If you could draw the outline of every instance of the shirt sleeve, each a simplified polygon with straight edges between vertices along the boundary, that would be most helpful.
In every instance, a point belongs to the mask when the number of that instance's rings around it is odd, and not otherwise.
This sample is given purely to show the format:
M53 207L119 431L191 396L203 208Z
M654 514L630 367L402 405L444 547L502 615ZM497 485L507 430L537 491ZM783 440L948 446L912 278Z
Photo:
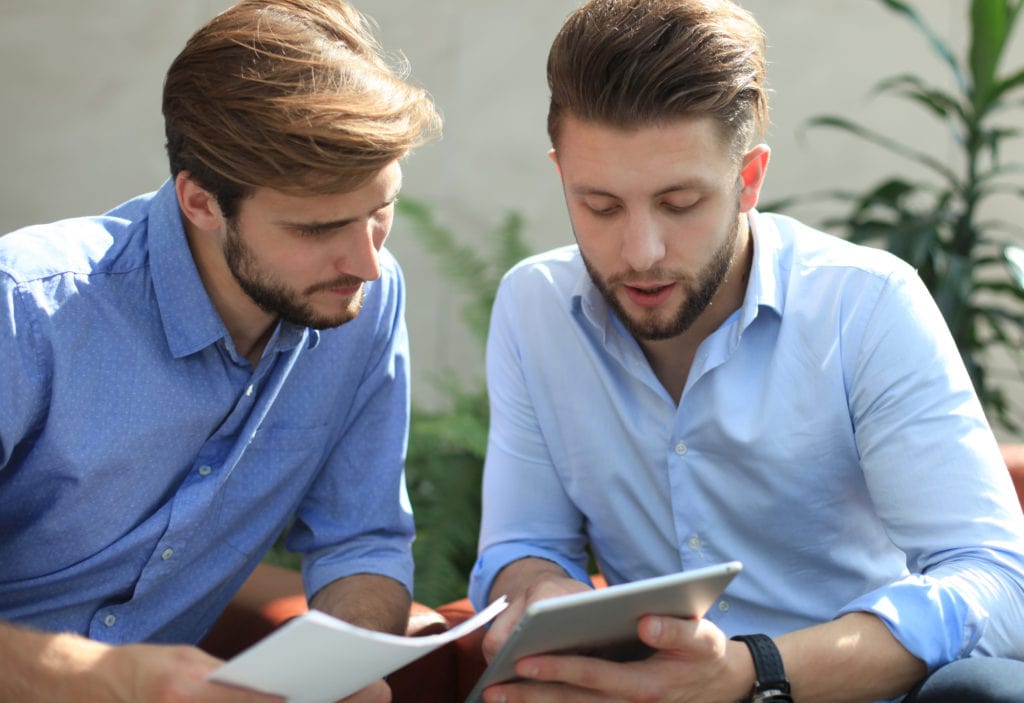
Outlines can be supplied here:
M3 397L0 407L0 474L9 463L22 445L41 426L45 418L49 381L46 371L51 365L37 325L30 294L0 271L0 387Z
M492 314L486 354L487 381L490 404L490 424L482 490L482 517L478 559L471 574L469 593L472 603L478 610L487 604L494 579L505 566L521 558L536 557L555 562L574 578L589 583L586 568L586 539L583 516L566 494L549 453L544 435L532 403L519 335L530 334L530 316L518 313L537 309L533 305L553 303L524 298L523 294L530 286L515 286L516 280L506 277L499 289ZM532 287L532 295L544 287Z
M1024 642L1018 634L1024 630L1024 520L1000 452L951 335L932 297L914 272L890 276L870 316L844 330L843 347L851 413L861 463L874 505L894 544L907 553L908 576L846 604L840 612L863 611L874 613L883 620L896 638L931 670L970 653L1015 657L1024 656Z
M377 310L366 304L360 314L376 314L379 318L372 356L351 407L338 409L349 416L324 466L301 504L287 540L287 548L303 553L303 575L307 594L311 597L331 581L362 572L387 576L404 585L411 595L413 590L413 567L411 546L414 535L412 512L406 489L404 469L410 406L408 337L405 320L405 297L402 275L397 263L389 257L390 272L377 281L383 299Z

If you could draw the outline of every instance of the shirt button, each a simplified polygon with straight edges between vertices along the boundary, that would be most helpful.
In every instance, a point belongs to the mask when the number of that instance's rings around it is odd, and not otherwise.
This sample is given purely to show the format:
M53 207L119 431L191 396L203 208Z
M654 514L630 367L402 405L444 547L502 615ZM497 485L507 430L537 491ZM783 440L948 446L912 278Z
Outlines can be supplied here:
M212 467L208 465L203 465L198 468L199 475L204 476L208 476L212 471Z
M249 385L245 390L245 394L247 397L252 396L254 389L253 385Z
M700 549L701 545L701 541L698 535L694 535L689 538L687 542L688 546L695 551Z
M103 622L105 626L110 627L114 626L116 622L117 618L114 614L109 614L104 617Z
M167 548L162 552L161 557L164 561L168 560L172 557L174 552L172 548Z
M724 613L729 611L730 605L728 601L723 600L718 603L718 610Z
M688 449L685 443L680 441L675 445L674 450L676 454L681 456L685 454Z

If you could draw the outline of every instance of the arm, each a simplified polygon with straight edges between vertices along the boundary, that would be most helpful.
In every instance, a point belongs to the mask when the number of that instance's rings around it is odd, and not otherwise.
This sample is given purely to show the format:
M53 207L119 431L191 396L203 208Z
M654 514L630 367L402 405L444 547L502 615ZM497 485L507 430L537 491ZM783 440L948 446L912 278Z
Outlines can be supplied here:
M654 686L659 691L656 700L703 701L744 701L754 685L754 668L747 646L731 640L709 620L689 621L663 617L647 617L638 624L639 638L659 652L648 661L621 664L581 657L536 657L522 660L517 668L522 677L592 689L628 700L642 700ZM850 703L874 701L904 693L926 674L924 663L909 654L877 617L864 613L852 613L830 622L784 635L776 639L796 701ZM498 574L490 598L506 594L512 605L495 620L483 643L486 658L491 659L508 636L527 604L542 599L584 590L587 586L569 577L559 566L545 560L529 558L511 563ZM566 692L562 688L540 689L514 685L492 687L486 697L504 693L510 703L520 700L561 700Z
M484 638L482 645L485 658L489 661L496 655L511 633L527 605L538 600L588 590L587 585L571 577L555 563L540 558L524 558L508 565L498 574L490 593L491 602L502 595L508 596L509 606L494 621Z
M411 600L408 592L403 585L387 577L371 574L357 574L334 581L323 588L311 599L310 606L360 627L395 634L403 634L406 630Z
M85 700L95 703L144 703L148 701L195 701L201 703L264 703L281 702L280 698L206 682L205 676L222 663L194 647L180 646L133 645L117 647L93 641L76 635L47 633L0 623L0 703L73 703Z
M640 621L638 630L641 640L658 651L647 660L622 664L583 657L547 656L525 658L517 664L517 672L532 683L493 686L485 694L485 700L498 700L502 694L508 703L558 701L568 698L567 685L618 700L650 700L695 703L730 703L748 698L755 679L752 660L745 644L731 641L710 621L647 616ZM782 636L777 640L796 703L867 703L904 693L926 674L924 664L906 652L877 617L856 612L836 620ZM559 685L547 686L535 682L546 682Z
M330 583L318 592L310 601L310 606L360 627L400 635L405 633L411 604L411 599L405 586L387 577L371 574L355 574ZM390 687L382 680L377 680L344 700L348 703L385 703L391 700Z
M359 319L367 324L368 349L361 379L350 406L343 409L346 418L320 472L303 499L286 542L289 549L303 554L303 575L306 593L321 600L334 591L333 582L361 575L376 575L389 586L393 580L411 594L413 569L411 546L415 531L405 485L404 464L409 418L408 340L404 318L404 297L400 272L392 258L381 258L387 265L377 285L379 294L367 299ZM338 599L332 596L328 610L335 609Z
M582 515L567 494L556 471L530 393L527 370L523 368L518 334L529 327L519 316L533 309L533 301L525 302L518 298L519 291L507 277L497 292L487 343L486 362L487 381L490 404L490 420L482 489L483 505L479 545L481 552L471 575L470 598L478 610L495 597L506 594L512 604L519 593L496 585L499 574L508 580L517 572L508 565L523 560L547 564L581 582L587 582L584 522ZM504 613L498 620L510 621L510 615Z
M900 642L928 665L929 671L971 652L1016 658L1024 655L1019 634L1024 622L1024 522L1003 460L954 343L934 301L914 273L891 277L855 338L855 347L846 350L850 413L856 430L858 452L872 503L892 542L905 553L910 575L848 603L840 612L870 611L882 619Z

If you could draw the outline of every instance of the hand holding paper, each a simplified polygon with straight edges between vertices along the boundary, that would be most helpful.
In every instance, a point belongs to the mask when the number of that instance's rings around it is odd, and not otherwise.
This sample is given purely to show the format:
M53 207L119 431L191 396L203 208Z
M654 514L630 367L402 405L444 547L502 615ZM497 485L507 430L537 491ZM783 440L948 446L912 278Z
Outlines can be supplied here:
M332 703L442 646L484 625L508 606L503 597L470 619L441 634L418 637L406 637L367 630L344 622L318 611L311 611L292 620L269 636L224 664L210 675L211 680L283 696L291 703Z

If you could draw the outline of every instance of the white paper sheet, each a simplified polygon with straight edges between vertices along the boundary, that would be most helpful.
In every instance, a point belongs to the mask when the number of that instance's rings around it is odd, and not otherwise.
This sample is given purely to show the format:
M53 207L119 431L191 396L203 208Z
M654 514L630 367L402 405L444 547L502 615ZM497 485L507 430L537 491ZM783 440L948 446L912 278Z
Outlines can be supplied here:
M209 675L210 680L283 696L291 703L333 703L440 647L484 625L508 606L502 597L472 618L441 634L416 637L405 637L362 629L318 611L311 611L290 621L270 635L230 660Z

